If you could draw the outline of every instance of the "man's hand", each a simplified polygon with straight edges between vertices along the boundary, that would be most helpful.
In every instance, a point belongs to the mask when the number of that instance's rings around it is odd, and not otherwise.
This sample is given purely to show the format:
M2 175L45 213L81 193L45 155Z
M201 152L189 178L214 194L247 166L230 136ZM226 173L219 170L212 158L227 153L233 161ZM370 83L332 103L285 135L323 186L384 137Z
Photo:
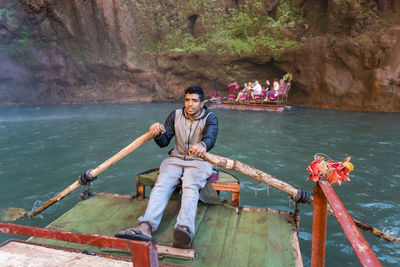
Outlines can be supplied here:
M197 143L199 144L194 145L191 147L190 148L188 152L189 152L189 155L192 155L203 158L206 152L207 152L205 146L201 143Z
M150 127L149 131L155 136L157 136L161 134L165 133L166 130L165 129L164 125L163 125L159 123L153 123Z

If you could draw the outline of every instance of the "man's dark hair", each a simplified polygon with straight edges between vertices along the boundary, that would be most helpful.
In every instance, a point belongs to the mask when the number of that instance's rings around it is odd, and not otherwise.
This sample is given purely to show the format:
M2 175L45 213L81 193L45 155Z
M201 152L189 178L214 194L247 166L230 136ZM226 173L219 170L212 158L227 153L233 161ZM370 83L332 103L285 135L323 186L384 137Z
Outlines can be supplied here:
M203 102L204 100L204 94L203 90L200 86L192 85L185 89L185 95L188 94L198 94L200 98L200 101Z

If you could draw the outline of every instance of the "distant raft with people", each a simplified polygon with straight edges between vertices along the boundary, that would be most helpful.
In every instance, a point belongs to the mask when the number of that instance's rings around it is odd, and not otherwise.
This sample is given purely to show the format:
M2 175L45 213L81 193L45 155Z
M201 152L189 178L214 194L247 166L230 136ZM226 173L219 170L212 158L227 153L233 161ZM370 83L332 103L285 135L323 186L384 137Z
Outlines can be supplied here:
M288 94L290 89L291 84L290 80L285 81L284 79L279 80L275 79L272 85L267 79L265 86L261 86L258 81L244 83L242 88L240 91L240 85L236 82L228 84L227 95L224 96L216 90L209 95L208 105L210 109L227 109L238 110L261 111L267 111L280 112L291 109L291 106L287 105Z

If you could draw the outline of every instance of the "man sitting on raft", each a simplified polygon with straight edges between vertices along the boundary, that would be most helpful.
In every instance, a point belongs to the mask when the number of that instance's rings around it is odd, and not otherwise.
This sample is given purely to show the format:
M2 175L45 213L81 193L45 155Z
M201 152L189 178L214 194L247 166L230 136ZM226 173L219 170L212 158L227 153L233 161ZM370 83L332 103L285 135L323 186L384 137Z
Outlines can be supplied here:
M241 100L243 95L247 94L250 87L251 86L247 86L249 85L245 82L244 84L244 88L239 92L237 98L235 100L236 102L240 100Z
M155 185L151 192L145 214L138 219L138 226L119 232L114 236L119 237L137 240L152 241L152 233L158 229L162 216L171 195L177 186L182 182L182 197L181 206L174 229L174 240L173 247L188 248L195 232L195 218L199 196L199 190L205 186L207 178L212 174L212 165L202 159L206 152L212 149L216 141L218 129L218 123L216 115L210 112L204 104L204 96L203 89L198 86L190 86L185 91L184 108L176 110L170 113L166 120L165 124L155 123L150 126L150 130L155 136L154 140L161 147L169 146L168 145L175 134L175 148L169 152L170 156L161 163L159 176Z

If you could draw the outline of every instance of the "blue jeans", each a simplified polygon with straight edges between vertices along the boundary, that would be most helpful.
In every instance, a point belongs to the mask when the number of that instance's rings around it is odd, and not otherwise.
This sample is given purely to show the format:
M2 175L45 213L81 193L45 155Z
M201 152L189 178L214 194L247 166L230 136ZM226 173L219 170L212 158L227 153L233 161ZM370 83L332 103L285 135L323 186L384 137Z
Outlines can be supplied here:
M193 234L195 230L195 219L199 195L199 190L205 186L207 178L212 174L212 167L210 163L202 160L185 160L175 157L168 157L161 163L159 176L155 185L151 192L145 214L138 219L138 224L145 222L150 223L153 232L157 230L161 220L164 211L168 203L170 197L178 184L182 181L182 194L181 207L175 227L178 225L189 227L191 233Z

